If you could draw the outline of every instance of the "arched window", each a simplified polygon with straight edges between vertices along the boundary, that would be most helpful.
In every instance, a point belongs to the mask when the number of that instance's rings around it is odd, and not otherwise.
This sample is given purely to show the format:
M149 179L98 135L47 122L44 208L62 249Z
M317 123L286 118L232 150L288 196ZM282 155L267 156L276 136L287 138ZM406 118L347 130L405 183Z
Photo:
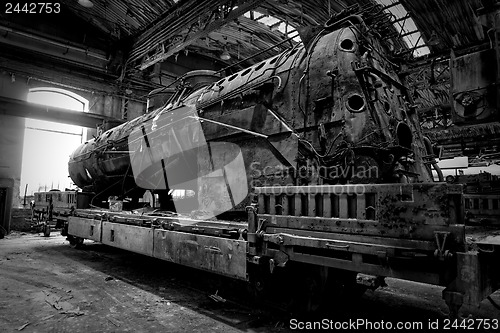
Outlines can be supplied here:
M39 88L34 88L30 89L27 100L32 103L41 104L49 106L65 108L70 110L88 112L88 107L89 103L87 99L70 91L58 88L46 87Z
M38 191L57 189L63 190L72 187L72 181L68 176L68 169L67 165L70 155L85 139L86 130L80 126L59 123L34 119L26 119L21 176L21 191L23 196L26 185L28 185L28 195ZM68 109L77 112L87 112L89 107L88 100L70 91L58 88L47 87L31 88L27 98L27 102Z

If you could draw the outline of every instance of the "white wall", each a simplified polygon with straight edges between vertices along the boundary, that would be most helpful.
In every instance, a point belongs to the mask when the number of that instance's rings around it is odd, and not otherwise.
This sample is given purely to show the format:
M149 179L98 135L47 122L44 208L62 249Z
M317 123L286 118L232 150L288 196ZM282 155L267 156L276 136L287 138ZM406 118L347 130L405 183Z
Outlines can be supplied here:
M14 206L18 206L17 194L19 191L21 171L23 146L24 138L25 122L25 118L4 115L0 115L0 179L12 179L14 183L12 203ZM6 72L0 72L0 96L21 100L25 101L28 93L28 85L26 81L18 77L13 76Z

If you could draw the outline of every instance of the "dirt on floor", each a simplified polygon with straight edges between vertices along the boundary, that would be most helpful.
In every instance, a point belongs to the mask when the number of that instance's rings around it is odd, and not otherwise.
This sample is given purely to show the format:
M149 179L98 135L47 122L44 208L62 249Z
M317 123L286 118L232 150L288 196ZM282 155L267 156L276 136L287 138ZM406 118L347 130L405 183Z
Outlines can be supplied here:
M245 283L222 278L216 275L184 267L88 241L78 250L70 248L65 238L55 232L49 237L44 237L40 234L13 233L0 240L0 332L176 332L290 332L300 328L311 328L316 321L325 326L316 328L336 329L339 324L364 321L363 331L367 329L366 324L381 325L381 321L395 325L399 322L410 323L422 323L422 330L437 321L440 330L444 329L448 310L440 295L444 288L399 280L387 279L388 286L374 291L369 291L354 304L340 306L340 310L314 317L296 318L282 311L259 306L249 301ZM500 321L500 310L486 299L479 308L463 308L462 315L477 322L479 318ZM496 304L500 304L500 295L497 291L491 298Z

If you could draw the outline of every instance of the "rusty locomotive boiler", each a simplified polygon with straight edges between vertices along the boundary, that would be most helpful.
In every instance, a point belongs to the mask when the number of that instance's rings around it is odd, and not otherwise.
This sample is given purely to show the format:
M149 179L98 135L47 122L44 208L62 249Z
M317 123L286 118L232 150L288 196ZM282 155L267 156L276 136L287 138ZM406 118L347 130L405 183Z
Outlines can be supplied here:
M328 22L320 33L303 45L298 45L287 51L224 78L220 78L206 71L187 74L175 93L166 105L104 133L80 146L69 159L69 173L75 184L104 198L110 195L137 197L147 189L159 194L164 204L172 189L185 189L195 192L197 200L192 200L187 210L211 210L219 212L230 210L243 210L248 203L248 196L254 186L368 183L411 183L432 181L430 149L425 145L411 101L396 74L394 66L386 56L386 46L374 35L368 34L360 17L350 16L343 27Z

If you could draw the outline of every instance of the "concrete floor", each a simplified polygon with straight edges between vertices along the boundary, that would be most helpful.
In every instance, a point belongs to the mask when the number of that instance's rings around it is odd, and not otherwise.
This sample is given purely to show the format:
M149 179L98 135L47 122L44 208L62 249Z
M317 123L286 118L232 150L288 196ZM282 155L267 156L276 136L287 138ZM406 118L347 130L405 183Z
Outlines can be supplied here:
M14 233L0 241L0 332L150 332L292 332L289 315L257 308L248 302L245 295L245 284L220 278L211 274L183 267L87 241L83 249L77 250L70 248L65 238L55 232L47 239L38 234L26 234ZM356 303L313 320L329 319L337 322L362 319L373 322L386 321L417 321L425 324L438 319L443 326L447 313L447 308L441 298L441 287L388 279L388 286L375 291L369 291ZM491 303L484 301L479 308L465 308L463 314L475 318L500 320L500 310L495 309ZM218 292L227 302L216 302L209 296ZM500 296L498 292L491 297L500 305Z

